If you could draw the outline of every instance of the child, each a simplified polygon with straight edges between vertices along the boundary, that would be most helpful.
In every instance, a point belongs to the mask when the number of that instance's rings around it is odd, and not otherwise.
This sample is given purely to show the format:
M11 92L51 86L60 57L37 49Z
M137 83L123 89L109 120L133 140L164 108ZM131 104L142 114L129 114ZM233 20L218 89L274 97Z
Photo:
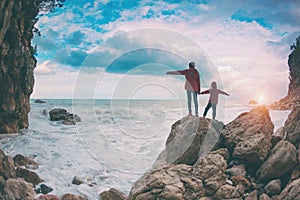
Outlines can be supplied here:
M209 102L208 103L206 107L204 112L203 117L205 117L209 109L212 107L213 111L212 115L214 120L216 116L216 106L218 103L218 95L221 94L228 96L229 96L229 94L221 90L217 89L217 84L216 82L212 82L211 85L211 89L202 92L199 94L210 94Z

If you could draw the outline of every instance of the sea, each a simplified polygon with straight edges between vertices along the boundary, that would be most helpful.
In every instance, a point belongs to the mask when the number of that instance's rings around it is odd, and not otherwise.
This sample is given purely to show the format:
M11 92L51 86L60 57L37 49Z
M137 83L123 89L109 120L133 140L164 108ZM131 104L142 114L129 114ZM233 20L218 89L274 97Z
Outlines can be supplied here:
M2 149L9 155L14 156L18 154L34 158L40 164L38 169L34 171L45 181L42 183L53 188L52 194L61 195L68 193L85 195L90 199L98 199L100 193L111 188L115 188L128 194L134 182L146 172L153 164L158 156L164 149L166 140L170 132L172 124L187 115L186 100L148 100L96 99L42 99L47 103L36 103L31 99L31 110L29 114L29 128L21 131L21 134L10 136L2 136L0 143ZM225 125L235 119L239 114L249 111L255 107L254 105L232 103L228 102L217 105L217 120L222 121ZM75 125L65 125L58 121L50 121L48 112L55 108L63 108L70 112L78 115L82 120ZM290 111L276 111L270 110L270 115L274 125L274 132L284 125ZM74 176L80 177L86 182L78 186L72 183ZM206 102L200 102L199 113L203 112ZM211 118L211 109L206 117Z

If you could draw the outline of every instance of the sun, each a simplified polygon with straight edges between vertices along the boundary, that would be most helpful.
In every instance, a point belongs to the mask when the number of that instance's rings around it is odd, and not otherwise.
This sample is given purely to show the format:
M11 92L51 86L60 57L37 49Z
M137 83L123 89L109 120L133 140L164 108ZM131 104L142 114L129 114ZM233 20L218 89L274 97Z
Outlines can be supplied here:
M261 95L260 97L259 95L257 99L258 103L259 104L264 104L265 102L265 97Z

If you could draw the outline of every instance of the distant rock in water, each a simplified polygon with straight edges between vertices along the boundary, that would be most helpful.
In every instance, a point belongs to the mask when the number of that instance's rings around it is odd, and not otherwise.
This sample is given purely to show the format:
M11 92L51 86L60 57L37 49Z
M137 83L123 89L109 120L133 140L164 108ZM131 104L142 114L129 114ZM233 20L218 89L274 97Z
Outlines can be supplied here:
M251 105L257 105L258 104L257 101L253 100L250 100L249 103Z
M77 115L76 114L68 113L67 110L60 108L57 108L50 110L49 114L51 122L52 121L62 121L63 124L68 125L75 125L77 121L78 122L81 122L81 118Z
M45 101L38 99L34 101L34 103L38 103L43 104L41 103L46 103L46 101Z
M60 108L56 108L51 110L50 110L49 114L50 116L50 120L53 121L61 121L66 119L67 117L67 110Z

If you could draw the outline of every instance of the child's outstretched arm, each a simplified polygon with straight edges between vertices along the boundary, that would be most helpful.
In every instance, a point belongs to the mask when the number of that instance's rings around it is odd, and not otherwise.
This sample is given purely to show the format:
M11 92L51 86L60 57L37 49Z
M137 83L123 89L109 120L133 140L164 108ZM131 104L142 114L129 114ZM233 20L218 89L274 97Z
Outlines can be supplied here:
M231 95L226 92L221 90L218 90L220 94L227 95L225 96L229 96Z
M209 94L209 90L205 90L205 91L200 92L200 94Z

